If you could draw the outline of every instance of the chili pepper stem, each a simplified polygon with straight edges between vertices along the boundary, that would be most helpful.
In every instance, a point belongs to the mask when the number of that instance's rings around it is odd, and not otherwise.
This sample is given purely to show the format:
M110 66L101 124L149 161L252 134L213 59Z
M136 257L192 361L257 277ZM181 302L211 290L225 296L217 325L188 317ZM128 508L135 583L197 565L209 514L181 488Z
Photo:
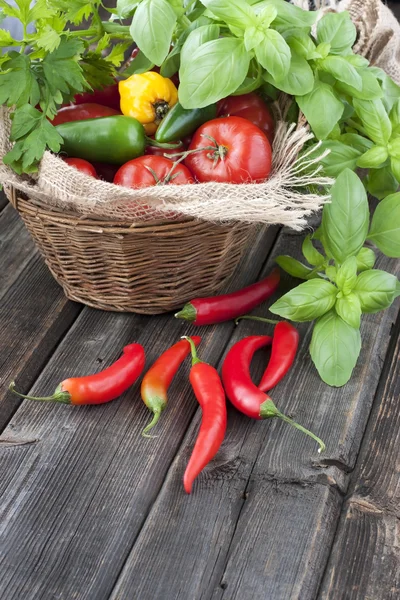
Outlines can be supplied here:
M192 362L192 366L196 365L194 364L199 364L203 362L198 357L195 344L191 338L187 336L182 336L182 339L186 339L189 343L191 348Z
M320 453L325 451L326 447L324 443L320 438L304 427L289 417L280 412L276 407L272 400L268 399L261 405L260 410L260 416L265 419L268 418L279 418L284 421L288 423L294 427L298 429L313 439L318 443L319 447L318 452Z
M190 303L188 303L177 313L174 315L175 317L181 319L191 322L195 321L197 315L195 307Z
M250 320L262 322L271 324L276 325L280 322L279 321L260 317L248 315L247 315L236 318L234 322L235 322L236 326L240 320Z
M55 392L52 396L46 397L35 397L27 395L23 395L15 390L15 383L16 382L12 381L9 386L9 390L16 395L24 399L36 401L52 401L61 403L70 404L71 402L71 396L69 392L61 390L61 384L56 388Z

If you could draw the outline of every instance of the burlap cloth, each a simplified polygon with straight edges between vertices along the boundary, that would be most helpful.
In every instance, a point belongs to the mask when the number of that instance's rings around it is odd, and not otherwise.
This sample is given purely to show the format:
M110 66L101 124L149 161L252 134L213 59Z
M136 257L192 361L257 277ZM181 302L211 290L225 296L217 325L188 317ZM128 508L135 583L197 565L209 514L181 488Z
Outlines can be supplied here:
M299 157L299 152L312 136L306 125L289 126L282 121L278 122L273 151L273 168L271 176L265 183L236 185L215 183L179 186L173 185L134 190L121 187L86 176L68 165L50 152L45 152L38 175L32 178L18 176L2 162L1 158L12 147L9 140L10 124L7 109L0 107L0 181L8 192L12 186L27 195L32 201L94 218L120 220L126 222L157 220L161 218L173 219L182 216L188 216L215 222L278 223L299 230L306 226L308 217L319 210L329 197L315 191L331 184L332 180L321 176L318 160L307 155ZM396 82L400 84L400 68L398 60L400 33L399 24L390 11L378 0L317 0L317 4L325 10L349 10L359 32L356 51L368 57L374 65L382 67ZM309 4L304 0L293 1L304 8Z

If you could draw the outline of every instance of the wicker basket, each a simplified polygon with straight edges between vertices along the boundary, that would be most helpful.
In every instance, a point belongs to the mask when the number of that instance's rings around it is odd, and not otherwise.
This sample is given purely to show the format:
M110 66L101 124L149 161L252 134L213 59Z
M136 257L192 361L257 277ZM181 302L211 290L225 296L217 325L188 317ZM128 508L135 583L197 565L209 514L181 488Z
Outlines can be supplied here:
M178 308L192 298L216 293L221 289L236 267L246 246L254 234L254 227L241 224L222 226L190 219L137 224L93 220L51 209L46 205L20 198L14 188L8 188L7 194L13 206L17 209L39 248L51 272L69 299L103 310L149 314L163 313Z

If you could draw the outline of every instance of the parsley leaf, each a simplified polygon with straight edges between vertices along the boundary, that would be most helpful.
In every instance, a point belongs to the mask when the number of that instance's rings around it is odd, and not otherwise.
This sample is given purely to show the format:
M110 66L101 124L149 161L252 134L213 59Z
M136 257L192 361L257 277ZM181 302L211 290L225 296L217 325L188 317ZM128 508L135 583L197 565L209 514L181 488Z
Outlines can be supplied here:
M45 115L29 105L25 105L16 111L12 127L12 138L17 140L12 150L5 155L3 160L4 164L11 166L18 174L24 173L31 173L37 171L39 162L43 155L44 151L48 148L54 152L58 152L61 148L62 138L53 125L46 119Z
M6 104L9 106L15 105L18 107L28 102L35 106L39 102L40 96L39 86L34 74L31 69L31 62L28 56L12 51L8 54L9 58L1 65L0 78L0 104Z

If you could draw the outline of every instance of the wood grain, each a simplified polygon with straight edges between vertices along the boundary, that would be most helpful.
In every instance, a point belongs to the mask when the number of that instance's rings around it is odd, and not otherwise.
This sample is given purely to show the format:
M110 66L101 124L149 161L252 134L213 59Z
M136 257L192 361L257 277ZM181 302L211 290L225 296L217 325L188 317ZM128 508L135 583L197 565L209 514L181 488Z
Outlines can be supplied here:
M101 407L77 408L24 402L3 434L2 439L11 438L12 444L0 444L3 470L7 475L0 483L3 510L2 521L4 526L1 546L4 551L0 586L2 599L61 597L100 600L108 597L138 533L156 497L197 406L188 386L186 366L173 383L170 393L171 403L155 432L156 438L145 441L139 434L149 419L149 413L140 399L137 386L120 400ZM114 360L126 342L136 340L145 345L149 364L167 347L185 333L193 333L194 328L172 319L170 315L150 318L131 315L104 313L85 308L58 348L31 393L50 391L67 375L91 372ZM268 235L259 234L230 289L239 287L256 279L275 236L272 230ZM230 322L204 331L202 357L214 363L218 361L234 327ZM17 440L32 442L17 445Z
M28 231L24 225L18 214L11 205L7 205L0 213L0 241L1 263L0 288L0 298L11 286L18 278L28 263L37 257L37 251Z
M17 397L8 392L7 388L11 380L15 380L19 390L26 394L51 354L80 311L82 306L67 301L60 287L56 284L42 260L36 252L31 259L26 259L24 248L20 250L21 261L25 265L21 269L15 249L9 248L8 255L15 255L15 269L19 274L13 285L3 293L0 304L0 431L21 403ZM16 236L15 242L17 243L20 237ZM8 280L8 270L5 275ZM7 262L9 269L11 262Z
M332 553L320 593L320 600L394 600L400 597L400 534L399 529L400 505L400 381L398 370L400 356L400 318L394 336L393 353L383 372L366 433L352 478L348 497L344 506Z
M326 456L318 457L316 443L282 422L253 422L233 410L229 410L228 433L220 452L202 473L195 484L193 497L183 497L181 478L198 430L200 418L199 410L171 468L161 493L153 507L119 579L112 600L132 597L139 586L141 598L161 598L168 589L168 600L183 599L188 589L193 590L192 599L210 598L213 592L219 597L219 581L226 582L230 591L223 598L244 597L245 589L235 575L243 561L253 574L253 599L276 598L314 598L321 579L336 528L335 518L319 519L322 514L338 514L337 495L346 492L348 481L347 471L352 469L368 417L381 367L379 356L384 357L389 341L391 324L397 313L397 306L390 311L367 317L363 326L364 349L352 382L340 389L329 388L321 382L309 358L308 349L311 327L307 324L301 325L302 342L295 366L285 380L273 391L272 396L279 407L322 437L327 445ZM298 545L292 553L293 541L284 524L289 518L288 514L276 516L269 510L267 489L277 487L284 489L299 488L313 489L328 488L328 495L318 494L319 502L304 495L304 506L309 506L310 516L304 509L293 528ZM268 553L278 541L286 560L284 582L292 594L285 596L281 587L283 574L279 572L261 575L252 564L263 560L264 543ZM259 513L265 513L264 531L271 531L272 539L265 537L248 561L245 550L240 556L239 549L243 541L243 530L248 540L258 539L261 518L246 517L242 527L243 516L254 514L256 507ZM245 335L272 331L271 326L243 321L234 332L229 346ZM295 253L301 243L295 236L280 236L272 255ZM309 536L324 539L324 546L318 550L312 559L305 550ZM265 364L266 356L262 350L254 362L253 374L256 380ZM285 276L282 283L282 292L295 282ZM309 517L311 525L303 531L301 521ZM388 260L381 258L381 267L388 266ZM270 269L272 262L268 261L263 273ZM256 314L266 314L266 308L262 307ZM336 510L330 512L331 497ZM266 589L275 591L266 597ZM310 560L313 568L306 571Z

